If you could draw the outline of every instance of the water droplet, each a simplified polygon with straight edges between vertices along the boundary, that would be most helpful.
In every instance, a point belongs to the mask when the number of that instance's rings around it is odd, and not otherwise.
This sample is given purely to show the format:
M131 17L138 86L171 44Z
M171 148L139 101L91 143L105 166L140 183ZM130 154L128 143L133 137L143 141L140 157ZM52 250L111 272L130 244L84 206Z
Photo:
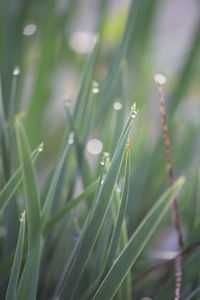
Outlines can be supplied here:
M102 186L104 184L104 180L102 178L101 183Z
M93 138L95 139L90 139L87 144L87 151L92 154L95 155L99 154L102 150L103 146L102 142L98 139L97 139Z
M14 70L13 71L13 75L16 76L20 74L20 70L19 66L15 66Z
M25 216L26 212L25 211L21 214L20 221L21 222L25 222Z
M86 54L91 52L92 51L97 40L97 35L91 32L81 31L77 31L79 32L75 32L70 36L69 43L72 49L81 54Z
M70 144L70 145L74 143L74 133L72 132L69 133L68 144Z
M137 114L137 112L136 111L132 111L131 116L133 120L136 116Z
M24 27L23 32L23 34L27 36L30 36L34 34L36 30L36 25L34 24L28 24Z
M122 104L120 102L116 102L113 104L113 108L116 110L121 110L122 108Z
M166 77L162 74L155 74L154 79L156 83L156 84L160 85L164 85L166 82Z
M100 163L103 167L105 165L106 161L106 157L104 156L103 155L100 161Z
M99 86L98 82L94 81L93 80L92 89L92 93L94 94L98 94L99 92Z
M119 183L118 182L117 189L118 193L121 193L122 191L122 185Z
M44 143L41 143L38 148L38 151L41 152L44 150Z

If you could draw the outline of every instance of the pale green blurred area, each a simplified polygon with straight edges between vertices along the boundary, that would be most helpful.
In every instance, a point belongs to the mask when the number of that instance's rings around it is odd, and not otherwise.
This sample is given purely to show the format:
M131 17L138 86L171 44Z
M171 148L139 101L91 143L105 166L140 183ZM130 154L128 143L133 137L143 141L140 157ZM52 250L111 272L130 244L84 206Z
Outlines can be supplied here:
M63 104L65 99L70 99L70 109L73 113L82 77L84 66L93 48L98 33L101 45L93 80L98 81L100 92L94 100L96 109L90 114L94 121L91 128L83 129L82 138L86 136L84 156L88 162L94 177L98 174L100 158L103 150L112 153L124 123L125 118L135 100L137 104L138 114L130 137L131 143L132 165L131 187L127 220L129 232L132 232L153 203L168 185L165 162L165 151L162 139L162 132L158 93L154 78L155 73L162 73L167 77L167 82L163 89L166 107L173 163L176 177L182 174L186 175L185 191L180 198L180 208L184 233L186 237L191 225L198 217L195 212L195 207L199 207L199 197L195 195L196 181L199 172L200 128L200 3L196 0L160 0L146 1L144 7L140 10L122 63L117 73L113 74L113 82L110 87L108 99L103 103L101 92L105 86L105 81L109 82L106 76L112 62L122 36L130 6L130 1L78 0L41 1L37 0L2 0L0 4L0 51L1 79L4 108L8 127L12 126L14 115L20 111L25 111L25 124L32 148L36 147L42 140L46 146L37 166L40 189L45 192L46 178L54 167L65 137L65 133L70 127ZM172 228L168 225L155 243L156 248L170 251L176 249L177 245ZM72 184L73 168L78 159L74 154L70 173L67 178L70 182L69 190ZM97 139L102 143L102 147L95 144L92 151L87 146L90 139ZM15 102L14 114L9 112L9 104L14 94ZM76 182L75 193L82 188L81 174ZM120 102L122 106L120 110L113 109L114 102ZM20 69L19 75L13 77L13 70L18 65ZM82 107L83 111L88 111L90 107Z

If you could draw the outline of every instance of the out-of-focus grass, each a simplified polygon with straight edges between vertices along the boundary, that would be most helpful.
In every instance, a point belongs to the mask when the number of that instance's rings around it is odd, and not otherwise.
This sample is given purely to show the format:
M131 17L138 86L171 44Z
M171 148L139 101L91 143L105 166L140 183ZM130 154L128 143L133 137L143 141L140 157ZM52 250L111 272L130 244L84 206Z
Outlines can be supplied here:
M110 1L46 1L18 1L18 3L9 0L0 2L0 62L1 66L0 113L0 274L0 298L17 299L36 299L47 299L60 295L62 300L70 298L99 299L115 295L115 299L138 299L147 296L157 299L171 299L174 295L174 269L166 267L160 268L149 276L140 276L153 265L160 263L161 257L155 258L150 254L159 249L168 260L167 250L177 250L177 244L171 224L170 213L166 214L166 210L172 197L182 185L180 181L157 202L167 188L167 178L165 162L165 152L162 137L158 98L153 78L155 67L152 60L151 45L154 38L154 25L163 4L159 1L142 0L130 1L130 6L124 5L121 10L114 10ZM173 164L176 178L182 174L186 175L186 182L177 202L186 246L198 241L199 229L199 129L198 102L192 98L198 98L200 37L199 22L197 22L180 69L175 75L168 72L167 84L164 90ZM183 258L183 268L182 299L186 299L199 287L199 247ZM84 31L84 27L77 29L83 8L86 7L86 24L91 30L86 46L94 49L89 53L81 53L84 41L79 39L78 48L73 48L72 39L77 30ZM88 141L95 137L102 142L103 147L94 156L88 148ZM132 163L129 171L124 156L128 135L130 139L130 152L127 157ZM23 35L26 24L36 24L36 31L31 35ZM138 115L133 120L130 114L133 101L137 102ZM19 218L25 208L26 216L20 226ZM105 157L101 160L102 152L110 152L110 158ZM14 70L17 65L20 69L19 74L13 75ZM44 151L38 146L44 141ZM99 33L94 45L94 34Z

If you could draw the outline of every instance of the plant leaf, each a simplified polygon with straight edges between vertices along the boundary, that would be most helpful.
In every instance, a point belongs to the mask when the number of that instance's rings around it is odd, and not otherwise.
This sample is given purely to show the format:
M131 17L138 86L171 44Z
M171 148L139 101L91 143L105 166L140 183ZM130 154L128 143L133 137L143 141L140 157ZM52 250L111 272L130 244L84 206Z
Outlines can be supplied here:
M58 222L72 209L78 205L81 201L85 199L95 191L98 185L98 179L91 183L85 191L69 202L68 202L56 213L49 219L45 227L45 231L51 228Z
M41 248L41 234L39 233L36 237L33 245L29 252L27 260L22 274L20 280L17 290L16 295L16 300L20 300L25 299L35 300L36 298L37 286L39 271L40 254Z
M68 295L69 299L72 297L79 282L88 260L97 238L99 232L110 204L113 191L116 182L123 158L126 143L133 119L129 116L129 124L128 129L124 131L123 130L124 134L116 150L109 170L105 178L104 182L98 195L98 199L94 211L92 208L92 214L89 218L89 223L86 229L82 238L80 247L77 255L67 275L62 277L65 279L60 284L59 293L60 295L63 291Z
M20 222L21 222L20 227L17 245L15 255L13 264L9 281L6 296L6 300L13 299L15 294L18 280L21 264L22 259L24 242L25 226L25 212L24 212L21 217Z
M0 193L0 213L2 213L4 209L10 200L17 190L21 183L23 178L22 168L20 165L10 178ZM40 152L41 146L40 144L39 147L35 150L32 152L31 157L33 162L36 160Z
M184 182L184 178L180 177L171 188L167 190L167 191L153 207L144 219L130 239L127 245L117 259L107 275L103 281L101 285L93 299L97 300L98 299L112 299L112 298L118 289L123 280L144 248L152 236L166 212L170 205L171 201L175 195L182 186Z
M21 163L22 164L23 178L25 197L25 201L27 213L28 233L28 238L29 248L32 248L33 245L40 229L40 223L41 219L40 214L40 201L37 187L35 170L30 156L30 151L28 142L24 128L20 120L16 120L16 130L18 149L19 154Z

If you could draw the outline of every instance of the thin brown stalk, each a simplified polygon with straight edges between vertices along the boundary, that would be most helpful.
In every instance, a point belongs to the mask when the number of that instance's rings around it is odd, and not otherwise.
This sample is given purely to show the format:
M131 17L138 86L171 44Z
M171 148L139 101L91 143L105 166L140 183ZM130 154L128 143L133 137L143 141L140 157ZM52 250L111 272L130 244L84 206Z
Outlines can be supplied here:
M160 84L157 84L159 93L160 107L161 114L162 118L162 122L163 134L166 152L167 172L168 173L169 185L172 186L174 182L174 175L173 168L171 160L170 146L168 130L167 126L165 108L162 88ZM176 198L174 197L173 202L172 200L173 214L173 222L175 229L177 233L179 248L180 251L183 251L184 248L183 237L180 224L180 220L178 211ZM175 261L176 273L175 275L176 279L175 300L179 300L180 296L181 283L182 277L182 256L179 256Z

